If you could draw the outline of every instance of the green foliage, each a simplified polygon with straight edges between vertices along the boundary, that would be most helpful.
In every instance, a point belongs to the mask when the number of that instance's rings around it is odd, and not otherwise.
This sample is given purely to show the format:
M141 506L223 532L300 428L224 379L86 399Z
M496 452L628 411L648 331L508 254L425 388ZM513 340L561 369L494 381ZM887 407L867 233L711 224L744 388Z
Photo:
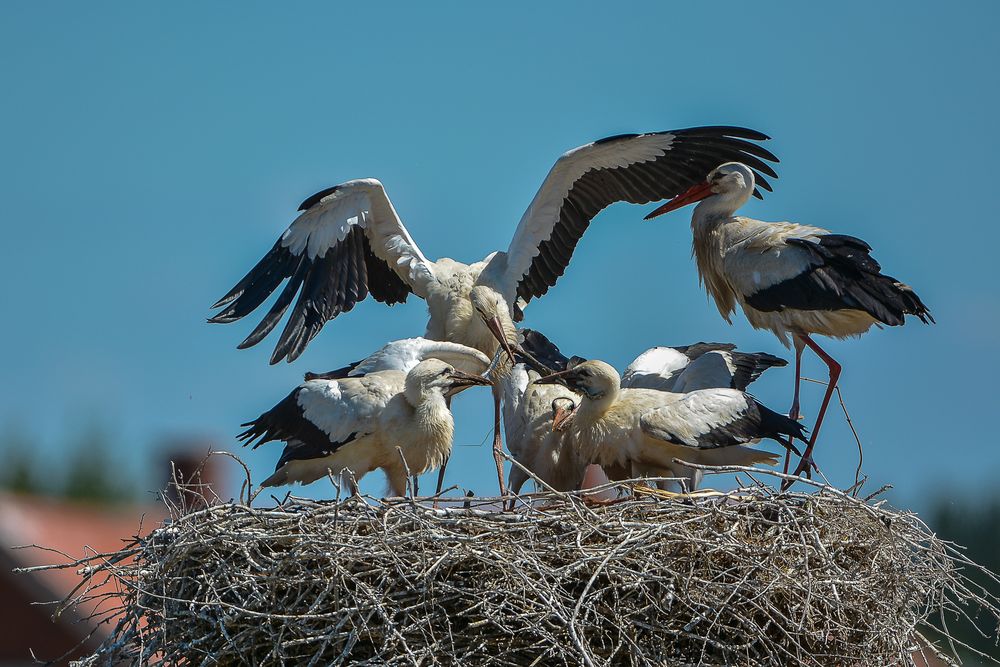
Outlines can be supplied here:
M96 423L90 425L80 433L79 439L72 448L72 454L68 459L65 481L61 495L66 498L76 500L105 503L119 503L131 499L134 494L125 481L127 477L108 455L110 438L105 428Z
M7 425L0 435L0 448L3 458L3 464L0 468L0 488L17 493L40 493L40 484L35 474L35 461L33 453L36 449L36 443L19 427L15 425Z
M111 456L112 442L107 430L95 421L77 431L78 435L62 448L66 455L52 460L41 460L37 441L16 424L7 424L0 431L0 453L3 457L0 469L0 489L17 493L46 495L82 501L113 504L134 500L135 493L130 481L131 477ZM61 471L62 483L57 482Z
M970 559L988 568L991 572L1000 573L1000 494L984 497L971 493L965 496L943 496L937 499L927 516L930 527L941 537L964 547ZM997 645L998 628L983 627L979 629L992 636L986 639L966 622L954 622L948 618L949 628L956 637L981 652L1000 660L1000 649ZM980 573L971 570L966 572L973 581L998 594L997 584ZM970 659L965 664L976 664L975 659Z

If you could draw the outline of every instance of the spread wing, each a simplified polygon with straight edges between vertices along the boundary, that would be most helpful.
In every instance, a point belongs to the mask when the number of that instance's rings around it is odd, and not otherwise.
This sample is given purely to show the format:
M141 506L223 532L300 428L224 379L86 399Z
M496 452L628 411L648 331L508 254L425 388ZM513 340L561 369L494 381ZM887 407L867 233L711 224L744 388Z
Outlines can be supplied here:
M620 135L602 139L567 152L554 165L520 221L507 253L503 287L508 290L516 285L516 294L525 303L546 293L564 271L578 242L597 213L613 203L621 201L640 204L672 198L703 179L708 172L725 162L740 161L754 169L759 187L772 190L763 175L778 176L766 161L777 162L777 158L757 143L769 139L766 135L749 129L734 127L699 127L657 133Z
M361 376L375 372L389 370L399 371L405 374L422 361L433 358L443 361L460 371L481 376L490 365L490 359L479 350L457 343L430 340L422 337L414 337L390 342L368 357L345 367L325 373L306 373L306 380L317 379L334 379Z
M298 297L270 360L272 364L284 359L294 361L326 322L351 309L370 294L377 300L390 305L405 301L410 291L425 298L428 284L434 279L434 265L425 258L402 224L380 182L374 179L359 179L329 188L306 199L299 208L301 212L271 249L213 308L224 308L208 321L215 323L232 323L253 312L287 280L276 301L250 335L238 346L242 349L257 344L273 330L294 299Z

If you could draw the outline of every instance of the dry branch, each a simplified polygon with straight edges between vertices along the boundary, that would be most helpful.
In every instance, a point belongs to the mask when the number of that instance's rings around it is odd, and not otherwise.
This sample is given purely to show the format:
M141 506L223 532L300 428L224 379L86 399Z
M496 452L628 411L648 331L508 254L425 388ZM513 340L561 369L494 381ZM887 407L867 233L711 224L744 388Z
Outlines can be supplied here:
M921 630L932 617L976 616L984 632L995 636L1000 611L996 595L970 582L965 573L975 566L955 547L935 537L917 517L832 489L780 494L761 484L729 493L671 497L649 492L599 506L587 505L575 494L536 493L529 507L505 514L494 511L498 498L435 509L411 499L316 502L292 497L269 509L227 502L184 513L120 552L70 564L96 580L112 577L124 593L114 634L86 664L222 665L244 664L513 665L641 665L710 664L911 665Z

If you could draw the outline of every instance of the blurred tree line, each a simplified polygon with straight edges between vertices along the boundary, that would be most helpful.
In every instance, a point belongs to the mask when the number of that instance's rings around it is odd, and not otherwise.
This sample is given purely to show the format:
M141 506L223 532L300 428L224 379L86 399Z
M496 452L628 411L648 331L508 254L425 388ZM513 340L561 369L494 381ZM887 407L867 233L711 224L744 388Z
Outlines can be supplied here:
M0 489L18 493L45 495L79 501L112 504L136 500L136 491L129 474L112 460L113 442L109 430L96 421L80 429L59 449L63 454L54 461L51 456L43 453L34 437L18 426L9 424L0 431L0 453L3 457L4 465L0 467Z
M923 515L929 526L941 537L965 548L968 558L995 573L1000 573L1000 493L994 491L985 496L968 490L964 495L940 496L932 502L931 509ZM979 629L992 637L984 637L967 623L947 618L949 630L954 637L999 661L1000 649L997 645L997 635L1000 629L990 626L985 618L979 620L985 624ZM985 574L966 569L965 573L971 579L996 595L1000 595L1000 587ZM964 664L984 664L966 652L963 657Z

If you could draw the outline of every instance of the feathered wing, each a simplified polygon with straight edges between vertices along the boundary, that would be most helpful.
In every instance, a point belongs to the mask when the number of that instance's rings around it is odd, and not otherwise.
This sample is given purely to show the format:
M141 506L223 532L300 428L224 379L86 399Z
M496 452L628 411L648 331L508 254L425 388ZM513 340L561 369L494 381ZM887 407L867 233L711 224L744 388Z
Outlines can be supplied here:
M325 373L305 372L305 380L326 379L339 379L362 376L370 373L391 370L407 373L420 362L432 358L444 361L460 371L472 374L483 374L490 365L490 359L480 351L461 344L442 341L435 341L420 337L392 341L364 359Z
M387 372L364 378L351 378L339 380L313 380L303 383L277 405L253 421L243 424L246 430L237 437L246 445L252 444L253 448L273 440L285 441L287 444L277 465L276 470L289 461L328 456L344 445L374 432L379 416L394 395L403 390L405 375L401 373Z
M347 182L320 192L305 200L299 208L302 212L255 267L212 307L224 309L208 321L216 323L232 323L256 310L284 281L288 281L271 308L253 331L240 345L241 349L255 345L272 331L298 294L297 299L271 358L272 364L284 359L291 361L298 357L326 322L351 309L370 294L377 300L390 305L404 301L410 292L426 298L428 285L434 278L434 265L425 258L403 225L379 181L371 178Z
M420 337L391 341L376 352L360 362L349 372L352 377L385 370L393 370L407 373L420 362L433 358L443 361L460 371L476 375L484 373L490 364L490 358L479 350L457 343L430 340Z
M740 224L750 233L736 251L726 252L724 267L727 278L748 305L760 311L771 312L791 308L801 310L835 310L852 309L864 311L883 324L894 326L903 324L905 314L915 315L925 322L934 322L926 307L910 287L882 273L879 263L870 255L871 247L861 239L845 235L833 234L819 228L789 223L762 223L740 218Z
M773 438L786 445L781 436L787 436L803 439L805 433L801 424L768 409L746 393L730 389L706 389L691 392L665 406L648 412L641 417L640 426L645 434L654 439L695 448L716 448L743 444L759 438Z
M777 162L777 158L755 142L767 140L767 136L749 129L734 127L700 127L656 133L619 135L602 139L567 152L554 165L520 221L507 252L501 288L509 295L514 291L523 304L546 293L564 271L578 242L597 213L613 203L621 201L640 204L671 198L703 179L710 170L728 161L741 161L755 170L758 185L767 190L772 189L762 175L778 176L766 161Z

